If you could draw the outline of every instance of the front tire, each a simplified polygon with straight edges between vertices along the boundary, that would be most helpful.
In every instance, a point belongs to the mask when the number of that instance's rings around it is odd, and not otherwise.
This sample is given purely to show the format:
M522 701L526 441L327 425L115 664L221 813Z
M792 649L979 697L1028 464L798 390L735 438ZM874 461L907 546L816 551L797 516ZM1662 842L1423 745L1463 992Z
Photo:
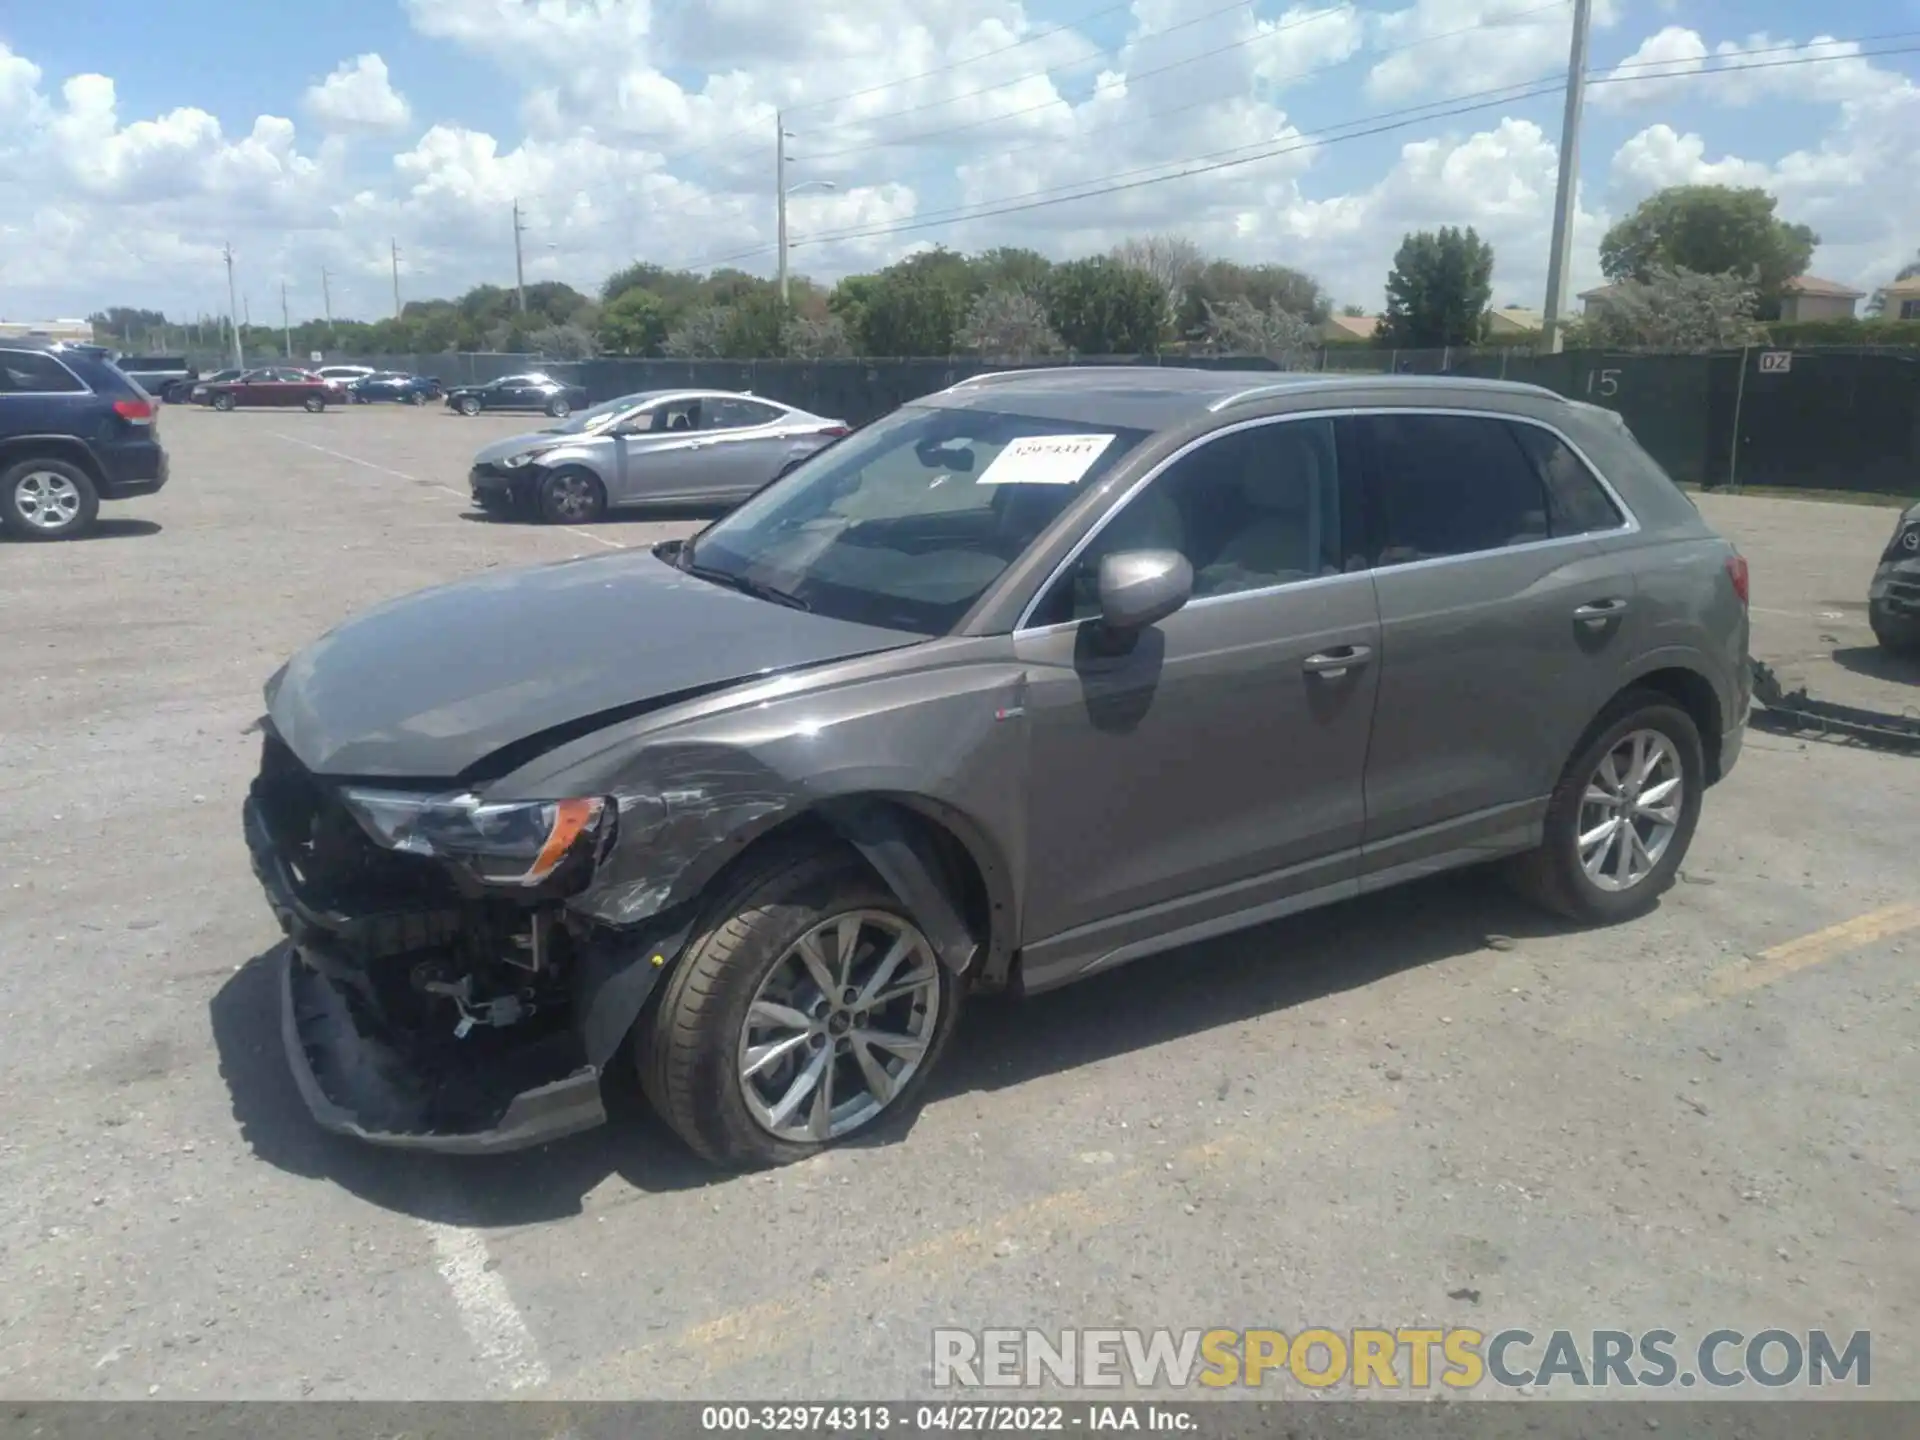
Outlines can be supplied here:
M215 394L211 401L212 409L223 412L231 412L235 407L235 401L233 396L228 393Z
M455 408L461 415L469 417L478 415L482 407L477 398L470 397L463 397L456 402Z
M25 460L0 472L0 528L23 539L42 540L72 539L91 529L97 516L99 501L92 479L80 467L62 459L42 458Z
M1644 690L1626 692L1600 719L1569 763L1550 799L1541 848L1515 860L1509 873L1523 894L1550 910L1582 924L1609 925L1647 913L1674 881L1697 826L1705 777L1703 746L1694 720L1664 695Z
M538 490L538 504L541 515L549 524L576 525L596 522L604 517L607 506L605 490L596 476L582 468L568 467L557 470L543 479Z
M303 407L307 412L316 414L324 411L326 407L326 402L323 396L311 395L304 399Z
M411 406L418 407L424 405L426 398L424 393L416 390L409 393L407 401Z
M775 852L740 876L709 913L667 981L659 1005L638 1026L636 1054L644 1090L657 1112L694 1151L716 1165L745 1168L791 1163L911 1109L958 1021L964 988L898 901L851 853L836 848Z

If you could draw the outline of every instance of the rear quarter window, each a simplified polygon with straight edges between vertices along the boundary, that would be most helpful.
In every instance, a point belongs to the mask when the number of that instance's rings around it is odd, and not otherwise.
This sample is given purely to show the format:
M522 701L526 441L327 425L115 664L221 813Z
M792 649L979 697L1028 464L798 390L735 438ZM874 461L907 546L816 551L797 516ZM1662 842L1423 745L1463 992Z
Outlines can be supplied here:
M1547 492L1552 533L1557 536L1593 533L1619 528L1625 519L1587 465L1554 433L1535 425L1516 423L1509 426Z
M33 351L0 351L0 393L25 394L68 393L83 392L86 388L75 375L51 355Z

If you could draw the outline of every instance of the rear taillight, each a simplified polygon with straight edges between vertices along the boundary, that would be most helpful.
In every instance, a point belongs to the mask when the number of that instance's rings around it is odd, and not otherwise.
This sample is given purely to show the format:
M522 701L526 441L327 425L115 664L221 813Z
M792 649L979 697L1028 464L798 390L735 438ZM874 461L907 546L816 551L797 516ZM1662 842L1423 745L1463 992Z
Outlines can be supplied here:
M845 437L851 433L850 427L843 425L829 425L816 432L820 436L839 438Z
M1744 607L1749 601L1749 570L1748 563L1744 556L1736 553L1726 558L1725 567L1736 594Z
M118 399L112 402L114 412L122 419L135 424L152 424L155 417L155 407L151 401L144 399Z

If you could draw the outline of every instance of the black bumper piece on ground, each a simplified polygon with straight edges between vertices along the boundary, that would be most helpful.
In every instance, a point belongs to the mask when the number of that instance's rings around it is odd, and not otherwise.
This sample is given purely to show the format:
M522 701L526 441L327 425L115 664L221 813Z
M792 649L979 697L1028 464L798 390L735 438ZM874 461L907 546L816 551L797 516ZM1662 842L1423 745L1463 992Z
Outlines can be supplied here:
M317 912L301 900L255 800L247 802L243 824L254 871L289 942L280 964L281 1029L293 1078L315 1120L323 1128L378 1145L457 1154L499 1153L543 1144L597 1127L606 1121L600 1078L650 994L665 962L683 944L684 934L636 936L582 950L573 980L574 1024L534 1032L477 1030L467 1038L381 1035L358 1018L349 997L356 969L344 951L359 925L381 923Z

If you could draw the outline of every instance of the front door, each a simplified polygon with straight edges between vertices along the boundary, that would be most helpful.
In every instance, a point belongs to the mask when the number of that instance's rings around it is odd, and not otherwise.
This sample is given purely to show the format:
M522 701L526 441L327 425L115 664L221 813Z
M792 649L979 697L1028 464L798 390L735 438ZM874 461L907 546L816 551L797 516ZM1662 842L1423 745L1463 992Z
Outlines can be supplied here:
M1636 587L1626 551L1596 538L1623 526L1625 518L1582 461L1549 428L1488 415L1405 412L1362 416L1352 422L1365 455L1378 547L1374 557L1382 630L1380 694L1366 774L1369 886L1530 844L1548 797L1582 732L1622 683Z
M1031 741L1023 962L1029 984L1043 985L1148 947L1169 933L1194 938L1352 890L1364 824L1362 778L1377 680L1378 622L1371 578L1350 554L1361 527L1341 479L1336 425L1324 419L1256 421L1192 449L1125 503L1043 598L1014 644L1027 672L1025 706ZM1136 549L1178 549L1195 569L1194 596L1186 606L1117 653L1097 621L1100 557Z

